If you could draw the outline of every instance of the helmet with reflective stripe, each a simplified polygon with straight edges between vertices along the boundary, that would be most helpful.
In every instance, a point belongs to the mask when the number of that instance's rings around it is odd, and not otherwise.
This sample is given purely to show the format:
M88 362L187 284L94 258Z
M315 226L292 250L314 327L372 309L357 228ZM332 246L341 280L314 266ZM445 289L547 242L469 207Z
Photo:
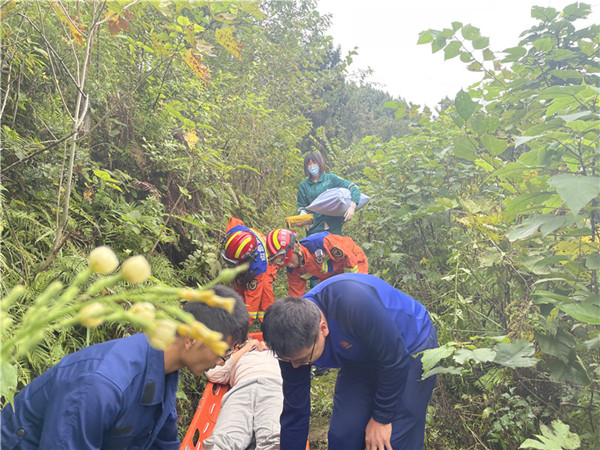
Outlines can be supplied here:
M240 230L238 231L231 231L227 233L223 241L223 246L221 250L221 257L228 263L234 265L240 264L245 262L249 262L255 258L257 254L257 240L253 233L247 230Z
M267 249L269 253L269 263L275 264L276 260L278 265L285 265L290 259L293 254L296 241L296 234L294 231L287 229L277 229L269 232L267 239ZM281 262L277 261L284 257Z

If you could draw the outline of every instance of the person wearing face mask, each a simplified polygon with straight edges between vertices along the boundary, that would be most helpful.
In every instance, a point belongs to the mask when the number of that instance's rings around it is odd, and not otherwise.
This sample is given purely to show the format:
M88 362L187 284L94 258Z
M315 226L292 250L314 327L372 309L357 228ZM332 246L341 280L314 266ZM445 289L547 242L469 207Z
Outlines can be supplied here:
M314 222L311 227L307 229L307 236L323 231L327 231L336 235L342 235L342 227L344 223L350 221L353 216L361 195L360 190L356 184L347 180L343 179L332 173L325 173L325 162L323 157L319 151L312 151L307 153L304 159L304 171L307 178L300 183L297 196L297 206L298 214L305 214L310 212L306 208L321 194L329 189L336 188L346 188L350 190L351 194L351 202L350 206L343 217L329 216L311 212L314 217Z

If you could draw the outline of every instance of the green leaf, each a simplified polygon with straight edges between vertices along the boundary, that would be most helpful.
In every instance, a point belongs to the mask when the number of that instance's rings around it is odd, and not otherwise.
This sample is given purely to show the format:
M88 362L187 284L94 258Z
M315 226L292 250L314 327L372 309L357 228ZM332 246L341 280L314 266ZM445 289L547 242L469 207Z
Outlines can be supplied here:
M506 207L504 212L504 216L507 223L511 222L517 215L529 209L530 205L539 205L551 198L553 194L546 192L536 192L532 193L527 193L511 199L506 202Z
M485 61L491 61L495 59L495 55L489 48L485 48L484 50L483 48L482 54Z
M535 139L541 137L541 135L536 135L534 136L526 136L516 137L515 140L515 148L519 147L519 146L524 144L528 142L533 139Z
M480 138L485 147L489 151L492 156L497 156L501 154L505 151L508 146L506 140L499 139L494 136L489 134L485 134Z
M535 333L536 340L539 346L540 350L549 355L557 357L563 361L568 362L572 353L573 353L576 343L572 336L571 336L561 329L558 329L556 335L546 335L539 333Z
M446 345L433 349L425 350L422 354L422 358L421 360L424 371L427 371L434 367L441 360L448 357L454 353L456 349L452 346Z
M13 403L14 396L16 392L17 380L17 369L15 365L10 363L7 361L2 361L1 365L1 369L0 384L1 394L8 402Z
M542 435L536 435L539 441L528 439L521 444L520 448L530 448L546 450L559 450L566 449L568 450L580 448L580 440L578 435L569 431L569 426L558 420L554 420L552 423L552 430L541 422L540 427Z
M534 233L540 228L543 237L553 232L565 224L567 220L567 216L543 215L539 215L537 216L529 217L522 223L516 226L509 232L507 236L511 242L528 237Z
M581 176L569 174L562 174L551 177L548 181L548 184L556 188L557 192L561 198L567 205L573 214L577 215L581 209L593 199L600 195L600 177L596 176Z
M455 57L459 55L462 46L460 42L456 41L451 41L444 49L444 59L447 60Z
M431 43L429 42L433 42L433 37L431 33L431 30L427 30L420 33L419 34L419 38L417 42L417 45Z
M432 46L432 53L435 53L445 47L446 43L446 39L442 37L438 37L433 41Z
M568 304L557 305L559 309L568 315L581 322L587 323L589 324L600 325L600 307L592 303L572 303Z
M576 354L568 363L558 358L551 359L548 365L550 372L550 380L557 382L564 382L568 381L570 384L589 385L591 381L580 361Z
M469 160L470 161L474 161L477 157L475 152L475 148L472 143L468 138L462 136L454 139L454 155L457 157Z
M596 270L600 269L600 253L596 252L591 254L587 256L586 261L586 267L590 270Z
M473 40L473 47L476 49L483 49L488 47L489 45L489 38L487 37L479 37Z
M463 26L461 33L465 39L470 40L477 39L480 35L480 29L471 25L468 24Z
M477 103L473 102L469 94L461 89L458 93L455 100L455 105L458 113L464 120L468 120L472 116L476 109L478 105Z
M446 374L459 375L463 372L461 367L448 367L438 366L428 371L424 371L422 378L423 379L425 379L431 376L439 374Z
M521 367L532 367L536 365L538 361L536 358L531 358L535 351L533 343L522 340L517 340L512 343L501 343L495 346L494 348L497 352L494 362L503 366L512 368Z
M548 37L544 38L538 39L533 42L533 44L537 51L543 52L547 52L551 50L553 46L553 42L552 38Z

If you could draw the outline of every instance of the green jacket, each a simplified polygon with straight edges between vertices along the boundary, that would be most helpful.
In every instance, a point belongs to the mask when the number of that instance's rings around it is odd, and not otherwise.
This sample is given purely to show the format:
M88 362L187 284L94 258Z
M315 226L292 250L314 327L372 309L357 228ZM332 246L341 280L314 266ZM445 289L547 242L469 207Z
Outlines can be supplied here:
M320 232L325 231L325 223L328 227L327 231L333 234L342 235L342 226L344 222L344 217L327 216L306 210L306 207L310 205L318 196L327 190L333 188L346 188L350 190L351 194L351 200L357 204L360 200L361 192L357 185L352 182L343 179L332 173L322 173L319 177L318 181L314 181L309 176L300 183L297 196L297 203L298 215L304 212L314 214L314 223L307 231L307 236L313 234Z

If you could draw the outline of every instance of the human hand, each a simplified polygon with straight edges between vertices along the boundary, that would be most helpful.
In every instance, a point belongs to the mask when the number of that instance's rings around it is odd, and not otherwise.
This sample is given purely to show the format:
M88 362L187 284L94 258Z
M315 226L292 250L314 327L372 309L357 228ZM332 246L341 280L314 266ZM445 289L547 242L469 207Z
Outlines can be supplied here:
M344 222L349 222L353 217L356 207L356 203L351 201L350 204L350 205L344 214Z
M366 450L393 450L390 441L391 439L392 427L391 423L385 424L380 423L371 418L365 430L365 440Z

